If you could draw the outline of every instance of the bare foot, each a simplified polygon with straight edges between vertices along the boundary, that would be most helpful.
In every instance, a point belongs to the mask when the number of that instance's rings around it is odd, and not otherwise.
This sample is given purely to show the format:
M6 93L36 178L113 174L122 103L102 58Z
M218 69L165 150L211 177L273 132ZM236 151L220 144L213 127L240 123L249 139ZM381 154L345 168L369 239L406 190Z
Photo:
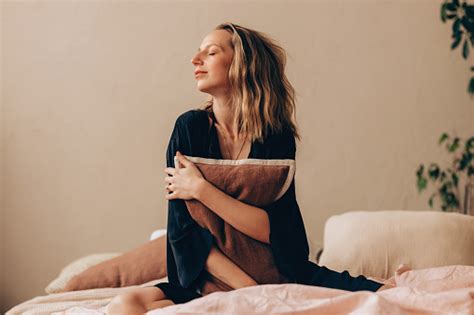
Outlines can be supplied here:
M413 270L406 264L400 264L396 270L395 273L396 276L398 276L407 271Z

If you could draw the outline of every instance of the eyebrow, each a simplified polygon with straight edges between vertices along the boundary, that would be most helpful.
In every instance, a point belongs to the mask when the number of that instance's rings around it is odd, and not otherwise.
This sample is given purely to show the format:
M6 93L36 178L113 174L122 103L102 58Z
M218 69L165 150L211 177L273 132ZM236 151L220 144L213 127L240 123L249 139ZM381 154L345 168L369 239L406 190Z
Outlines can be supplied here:
M212 46L217 46L221 48L222 50L222 47L220 45L216 44L210 44L208 45L207 45L203 48L206 48ZM197 49L198 53L201 49L199 48Z

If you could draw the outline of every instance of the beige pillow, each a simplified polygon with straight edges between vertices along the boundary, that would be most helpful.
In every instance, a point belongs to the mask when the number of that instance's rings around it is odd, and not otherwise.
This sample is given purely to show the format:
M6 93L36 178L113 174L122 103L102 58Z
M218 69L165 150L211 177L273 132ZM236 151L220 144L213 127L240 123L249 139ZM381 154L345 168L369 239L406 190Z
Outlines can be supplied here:
M392 210L390 211L356 211L330 217L325 224L323 251L318 264L340 272L347 270L354 276L362 274L366 276L386 279L393 275L398 266L403 263L407 264L413 269L419 269L450 265L474 265L474 217L457 213L450 213L434 211L404 211Z
M122 254L120 253L104 253L100 254L94 254L79 258L68 265L62 269L58 277L52 281L48 285L45 289L45 292L49 294L63 292L66 285L73 277L81 273L87 269L92 266L111 259Z
M52 293L102 288L123 287L133 285L139 285L156 279L160 279L167 276L166 265L166 234L157 238L147 242L128 252L121 254L102 254L85 257L71 264L65 268L63 273L46 288L46 293Z

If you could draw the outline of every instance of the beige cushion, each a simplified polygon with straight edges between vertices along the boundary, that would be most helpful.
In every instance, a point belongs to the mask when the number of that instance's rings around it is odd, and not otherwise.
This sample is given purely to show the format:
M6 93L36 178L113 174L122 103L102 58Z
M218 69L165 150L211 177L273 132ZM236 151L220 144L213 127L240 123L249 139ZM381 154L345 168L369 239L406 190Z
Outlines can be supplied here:
M386 279L393 275L397 267L403 263L407 264L413 269L418 269L450 265L474 265L474 217L462 214L433 211L356 211L330 217L325 224L323 251L318 264L340 272L347 270L354 276L361 274L368 276Z
M100 254L94 254L82 257L72 262L62 269L58 277L51 281L45 289L45 292L50 294L55 293L63 292L66 285L73 277L81 273L90 267L111 259L122 254L120 253L102 253Z

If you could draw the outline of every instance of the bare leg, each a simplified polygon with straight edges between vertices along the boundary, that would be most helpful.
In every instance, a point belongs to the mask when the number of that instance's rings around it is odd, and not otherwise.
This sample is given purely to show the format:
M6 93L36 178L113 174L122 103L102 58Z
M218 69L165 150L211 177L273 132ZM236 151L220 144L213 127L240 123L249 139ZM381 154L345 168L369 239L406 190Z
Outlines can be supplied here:
M115 297L110 303L107 308L107 315L141 315L151 310L168 306L174 304L171 300L167 299L162 290L156 287L146 287L142 288L137 288L126 293L121 294Z
M153 310L155 309L162 308L167 306L174 305L174 304L171 300L167 299L162 299L164 300L156 301L152 302L147 305L147 311Z

